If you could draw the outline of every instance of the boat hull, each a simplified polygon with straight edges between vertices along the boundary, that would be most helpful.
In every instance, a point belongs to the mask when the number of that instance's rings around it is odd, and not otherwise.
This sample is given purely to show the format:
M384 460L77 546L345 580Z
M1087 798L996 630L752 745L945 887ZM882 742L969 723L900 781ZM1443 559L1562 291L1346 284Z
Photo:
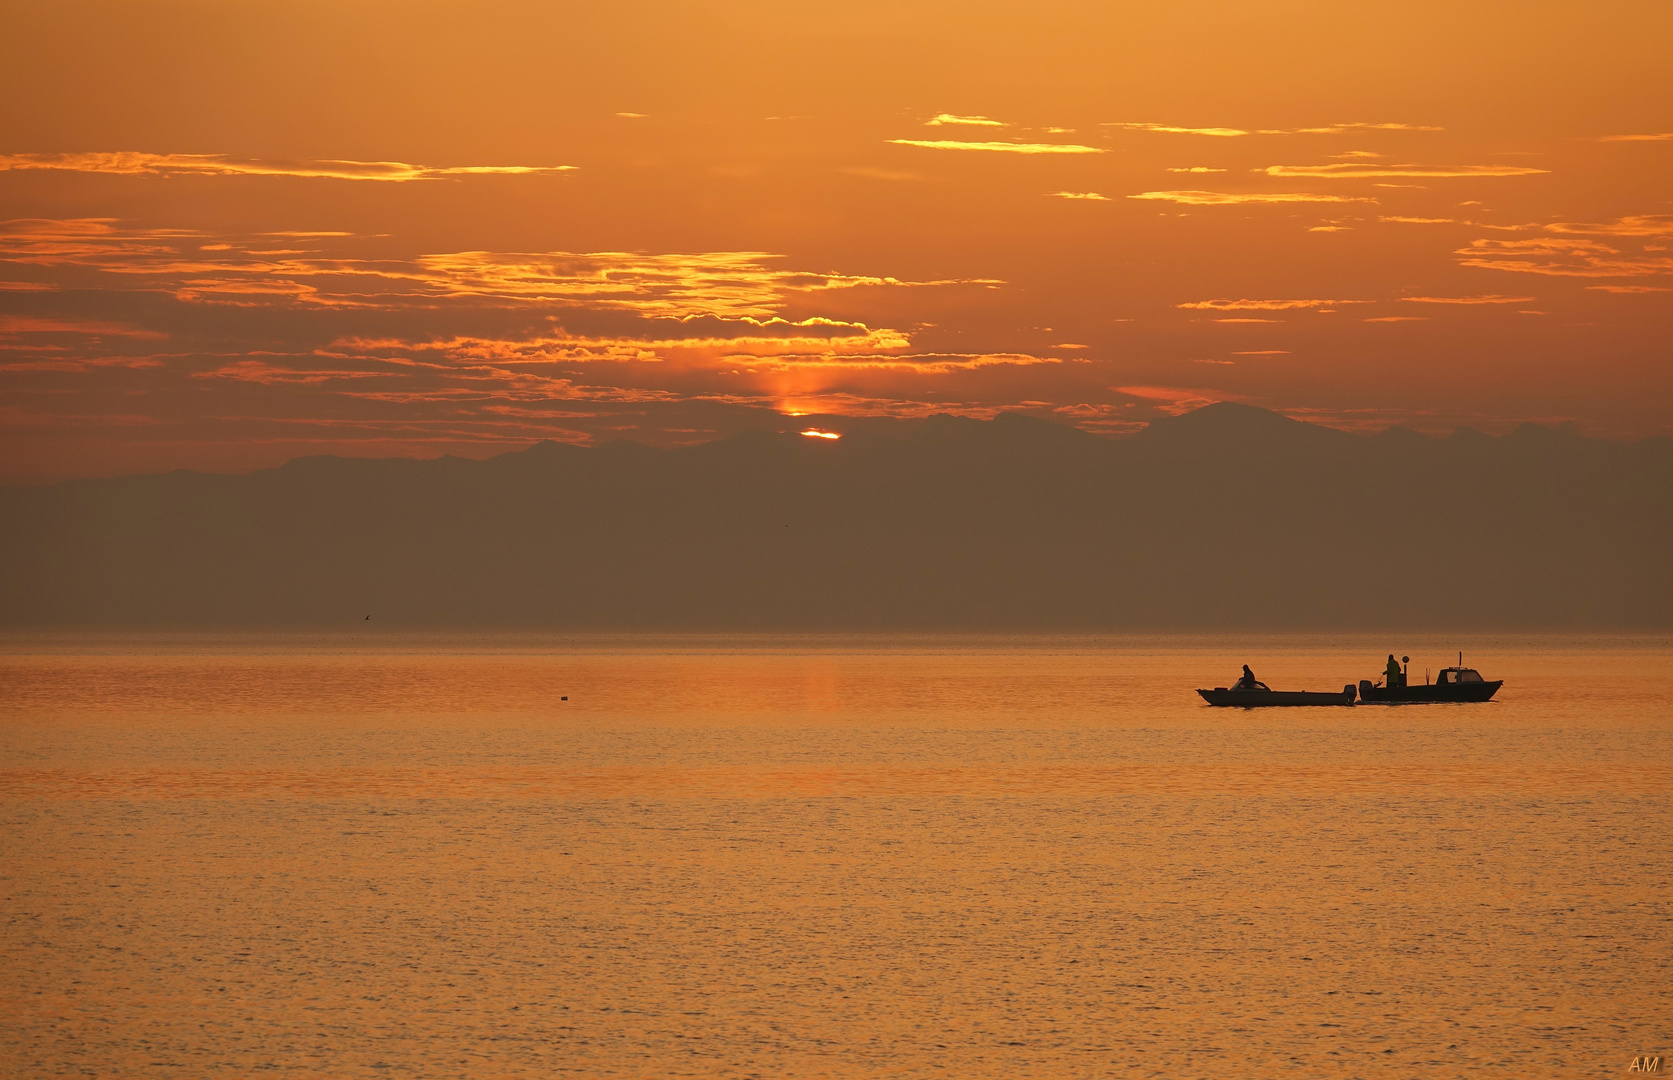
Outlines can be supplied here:
M1503 679L1490 681L1408 686L1392 688L1372 685L1368 682L1361 682L1359 689L1360 700L1367 703L1397 704L1483 702L1490 700L1503 684Z
M1341 706L1355 704L1355 691L1350 685L1340 691L1334 692L1280 691L1225 689L1201 689L1197 691L1209 705L1230 707Z

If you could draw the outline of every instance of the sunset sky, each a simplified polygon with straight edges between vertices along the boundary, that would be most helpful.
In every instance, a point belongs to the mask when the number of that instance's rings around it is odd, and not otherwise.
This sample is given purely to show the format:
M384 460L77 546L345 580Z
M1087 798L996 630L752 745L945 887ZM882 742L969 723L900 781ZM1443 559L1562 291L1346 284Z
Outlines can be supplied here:
M217 2L6 4L0 11L0 481L14 483L174 469L238 471L310 454L486 456L538 441L696 443L750 429L851 431L947 411L980 417L1015 409L1114 435L1213 400L1242 401L1343 428L1504 431L1528 419L1620 439L1673 434L1673 6L1663 1L1593 3L635 3Z

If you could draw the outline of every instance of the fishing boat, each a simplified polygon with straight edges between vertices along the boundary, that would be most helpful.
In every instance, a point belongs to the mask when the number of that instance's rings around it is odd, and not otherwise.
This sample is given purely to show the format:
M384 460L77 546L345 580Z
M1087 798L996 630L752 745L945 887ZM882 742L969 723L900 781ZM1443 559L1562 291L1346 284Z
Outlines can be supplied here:
M1361 680L1358 687L1359 700L1368 703L1401 704L1447 702L1484 702L1490 700L1503 684L1503 680L1485 680L1476 669L1463 666L1460 651L1457 665L1441 669L1433 684L1427 680L1421 685L1410 685L1384 686L1380 681Z
M1352 685L1345 685L1340 692L1288 691L1274 691L1260 684L1253 688L1235 687L1231 688L1197 689L1198 694L1211 706L1252 707L1297 706L1338 706L1355 704L1356 691Z

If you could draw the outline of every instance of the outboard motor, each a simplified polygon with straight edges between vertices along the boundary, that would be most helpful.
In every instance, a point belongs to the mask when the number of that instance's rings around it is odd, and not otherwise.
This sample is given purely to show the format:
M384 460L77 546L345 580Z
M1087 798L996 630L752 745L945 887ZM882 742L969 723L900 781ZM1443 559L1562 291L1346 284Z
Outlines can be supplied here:
M1355 699L1355 687L1351 684L1344 685L1344 697L1348 703L1353 703Z
M1359 696L1360 700L1370 700L1371 692L1373 685L1370 680L1361 680L1359 683Z

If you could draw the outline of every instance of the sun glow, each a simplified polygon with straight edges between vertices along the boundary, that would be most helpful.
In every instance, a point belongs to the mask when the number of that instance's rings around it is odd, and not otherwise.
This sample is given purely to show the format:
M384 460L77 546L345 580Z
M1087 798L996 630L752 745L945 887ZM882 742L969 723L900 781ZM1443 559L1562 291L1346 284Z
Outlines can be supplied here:
M830 432L817 429L810 429L800 432L802 436L831 440L841 439L842 435L840 433Z

